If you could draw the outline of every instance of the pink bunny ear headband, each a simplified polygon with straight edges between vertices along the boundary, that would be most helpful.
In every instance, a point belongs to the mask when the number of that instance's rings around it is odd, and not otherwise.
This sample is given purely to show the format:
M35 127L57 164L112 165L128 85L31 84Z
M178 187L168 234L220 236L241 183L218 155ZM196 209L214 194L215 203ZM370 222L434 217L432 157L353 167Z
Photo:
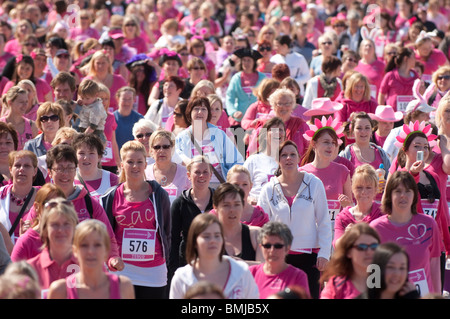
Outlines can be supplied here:
M395 145L400 148L403 147L407 140L413 133L420 132L425 134L427 138L429 144L432 149L436 145L436 141L437 135L432 134L432 128L431 124L426 125L425 122L421 122L415 121L414 123L410 121L409 125L405 124L404 123L403 128L400 133L396 138Z
M303 135L304 138L309 141L313 140L313 139L317 133L326 128L330 129L336 132L336 133L338 137L338 144L341 145L343 140L339 139L344 136L343 131L344 131L344 127L343 127L341 122L337 119L333 119L331 116L327 119L324 115L320 121L316 117L314 124L315 125L311 124L309 126L310 130L306 131Z

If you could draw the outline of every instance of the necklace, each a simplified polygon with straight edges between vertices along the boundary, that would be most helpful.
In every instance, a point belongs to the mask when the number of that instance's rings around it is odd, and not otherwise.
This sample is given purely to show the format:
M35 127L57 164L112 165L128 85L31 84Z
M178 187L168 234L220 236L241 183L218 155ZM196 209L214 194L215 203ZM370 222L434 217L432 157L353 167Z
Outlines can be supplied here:
M167 182L167 178L168 177L164 176L161 178L160 185L162 186L166 186Z
M23 206L23 205L25 201L28 196L27 194L24 198L19 198L14 195L12 191L11 190L10 195L11 202L15 203L18 206Z

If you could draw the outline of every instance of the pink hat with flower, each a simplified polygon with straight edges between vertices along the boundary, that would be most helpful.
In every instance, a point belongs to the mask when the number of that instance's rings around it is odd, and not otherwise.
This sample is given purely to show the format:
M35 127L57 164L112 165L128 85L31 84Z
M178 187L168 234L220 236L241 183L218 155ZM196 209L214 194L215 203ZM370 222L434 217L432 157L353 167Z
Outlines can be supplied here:
M400 148L403 147L407 140L413 133L420 132L424 134L427 138L429 144L432 149L436 144L437 135L432 134L432 128L431 123L427 125L424 121L419 123L419 120L414 122L410 122L408 125L404 123L402 129L396 139L395 145Z

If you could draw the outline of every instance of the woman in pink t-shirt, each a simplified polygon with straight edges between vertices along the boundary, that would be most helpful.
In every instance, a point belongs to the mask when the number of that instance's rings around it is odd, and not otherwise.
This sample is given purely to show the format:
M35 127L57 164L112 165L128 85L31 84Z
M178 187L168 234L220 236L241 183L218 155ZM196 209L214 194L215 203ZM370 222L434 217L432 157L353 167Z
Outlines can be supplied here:
M155 181L145 180L145 173L147 152L143 144L137 141L128 141L121 147L121 155L122 161L121 165L120 184L113 187L100 198L112 224L119 248L121 257L125 263L125 268L119 274L129 277L135 286L136 298L146 298L159 299L166 298L167 274L166 260L169 253L170 219L170 201L167 192Z
M416 61L415 55L413 50L406 48L401 48L396 56L392 56L386 67L386 72L380 85L378 97L378 104L385 105L391 105L395 111L400 111L405 112L407 104L414 99L412 90L415 80L419 77L417 73L414 69Z
M134 16L128 15L124 17L122 27L122 31L124 35L124 43L130 47L135 48L137 52L137 54L146 53L148 52L148 46L144 39L141 36L141 31L140 27L139 22Z
M421 33L418 40L416 40L415 47L416 60L424 64L424 69L422 77L423 81L431 82L432 78L432 74L442 66L450 64L447 58L444 53L440 50L435 48L431 37L425 35L425 36Z
M375 51L375 45L373 41L369 39L366 39L361 42L360 47L359 53L361 58L358 63L354 70L359 72L368 78L370 88L371 96L376 99L377 97L379 88L384 76L384 72L385 66L384 62L378 60Z
M310 125L311 130L309 135L313 134L308 148L302 160L299 170L311 173L318 177L323 183L325 188L328 204L328 211L330 215L332 226L334 230L334 223L335 219L342 207L353 205L350 174L348 168L334 161L337 155L340 141L339 136L343 136L341 127L335 119L333 124L333 120L330 116L328 120L323 116L321 125L317 119L315 126Z
M412 174L406 171L396 171L389 179L386 186L384 200L383 198L382 210L385 214L369 224L380 234L381 243L392 241L403 247L407 252L410 258L410 267L409 278L418 288L422 296L432 293L441 293L441 273L440 269L441 241L438 227L435 220L431 217L417 212L417 205L419 201L418 188L415 180Z
M367 277L369 273L367 271L368 267L372 262L374 252L380 241L378 233L366 223L358 223L343 235L329 263L320 280L322 284L326 282L325 286L321 293L320 299L354 299L367 292Z
M259 240L262 250L265 262L258 265L249 266L249 269L254 278L259 290L259 299L266 299L272 295L281 291L290 286L296 286L302 288L309 297L309 292L308 277L304 271L291 265L286 263L285 259L289 252L293 239L292 234L288 226L280 222L272 221L265 224L260 231L259 236Z
M363 222L369 223L373 220L381 216L380 205L374 201L378 190L378 177L373 167L368 164L363 164L355 169L355 172L352 178L352 191L356 204L355 206L347 206L337 215L334 228L335 232L333 245L337 246L340 239L351 227L358 223Z

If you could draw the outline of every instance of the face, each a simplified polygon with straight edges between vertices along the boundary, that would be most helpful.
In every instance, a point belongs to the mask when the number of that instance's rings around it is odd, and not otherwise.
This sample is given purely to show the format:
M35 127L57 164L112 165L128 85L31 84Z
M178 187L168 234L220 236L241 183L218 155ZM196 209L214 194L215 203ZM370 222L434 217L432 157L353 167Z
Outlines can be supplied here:
M90 233L82 239L79 243L78 247L76 246L73 247L75 255L83 266L87 268L97 268L103 264L107 260L108 254L107 248L101 235L96 231Z
M417 49L417 50L420 56L424 57L428 57L433 49L433 44L431 40L425 40Z
M241 59L241 63L243 71L246 72L250 73L253 72L253 69L255 62L252 57L244 57Z
M216 125L222 114L222 107L220 102L218 100L211 105L211 118L210 123Z
M15 160L13 165L10 169L10 173L12 178L14 182L32 184L33 179L37 172L37 168L33 166L32 159L27 156L23 156L25 157L20 157Z
M351 90L352 100L356 102L361 102L359 101L363 100L365 92L365 85L363 81L358 81L360 82L355 83Z
M393 190L391 195L392 199L392 212L405 211L410 211L410 209L414 199L414 194L413 190L405 187L405 185L401 184L398 187Z
M153 140L153 144L151 147L151 153L156 162L171 161L172 151L172 147L170 142L167 138L163 137Z
M386 266L385 272L385 276L384 280L386 285L386 290L390 292L395 293L399 291L407 280L408 276L408 264L407 257L402 253L396 253L390 258Z
M350 249L347 254L347 257L351 259L352 261L353 268L358 269L362 269L366 270L368 266L372 263L375 247L373 249L369 248L367 250L363 251L357 249L358 245L364 244L367 245L379 244L376 238L370 235L366 234L362 234L355 242L353 248Z
M164 62L163 67L164 70L166 75L169 76L173 75L173 76L177 75L179 67L179 65L177 61L173 60L166 60L168 61Z
M129 151L125 153L121 163L121 166L124 171L127 180L133 179L136 180L144 179L145 175L145 169L147 164L146 161L146 156L142 152L136 151Z
M198 254L200 258L205 257L217 257L220 253L223 246L223 239L220 227L217 223L213 223L207 227L204 231L199 234L196 240L196 246Z
M223 225L239 223L243 212L243 206L241 197L237 194L227 194L219 204L218 207L215 207L220 221Z
M54 60L55 62L55 66L56 66L58 70L63 71L67 70L69 66L70 58L69 54L61 54L57 56L56 56Z
M105 109L108 109L110 104L110 95L105 92L102 91L98 93L98 97L102 100L102 103Z
M364 143L362 142L369 142L370 140L371 135L372 131L372 126L369 120L367 119L357 119L355 123L354 132L355 136L355 140L358 144L358 142Z
M228 182L237 186L244 191L244 201L246 201L249 194L252 188L252 184L247 174L242 172L238 172L231 175L230 180L229 178Z
M132 22L127 22L124 29L125 35L130 36L134 36L136 32L137 25Z
M3 162L8 162L8 157L9 153L14 151L14 143L11 133L6 133L8 134L2 134L0 137L0 161Z
M119 108L123 110L130 111L133 109L134 102L135 100L133 92L129 91L125 91L120 94L118 101Z
M25 114L27 110L28 106L28 93L24 93L22 94L18 94L15 100L9 102L10 108L20 114Z
M208 109L206 106L200 105L198 105L192 108L191 117L193 123L197 123L201 122L203 125L206 124L206 121L208 117Z
M392 122L378 121L378 129L382 134L382 136L386 136L392 130L394 126L394 122Z
M59 118L57 115L52 112L48 112L50 113L46 114L39 119L42 129L43 132L49 134L53 134L57 132L60 127L60 123Z
M198 189L203 189L208 187L209 185L210 180L212 176L212 172L209 166L209 164L200 162L198 163L194 163L191 167L189 171L187 172L189 180L191 181L192 185L193 188Z
M100 162L101 158L98 153L96 149L92 147L91 149L87 144L82 144L77 150L76 152L78 161L78 165L81 173L86 172L92 172L97 170L98 168L98 163Z
M88 96L84 95L84 96L79 95L79 100L84 106L89 105L95 102L97 98L96 96Z
M101 57L95 60L93 64L95 72L100 74L109 72L108 71L108 69L110 62L107 58Z
M352 191L356 201L359 205L367 206L372 204L375 197L377 193L377 185L373 182L369 180L366 180L362 178L358 178L352 185Z
M267 134L268 138L267 139L268 145L272 145L278 149L279 145L280 145L284 142L286 134L285 135L285 130L284 126L280 125L275 125L268 130Z
M194 65L189 71L191 78L198 79L200 79L204 77L206 73L206 69L203 66L199 65Z
M68 101L72 101L74 93L70 88L69 84L67 83L62 83L57 85L56 85L54 89L55 96L55 100L64 99L62 100Z
M319 46L322 52L330 54L333 50L333 43L331 38L324 38L326 39L322 39L322 40L319 44Z
M293 170L297 170L297 166L299 162L299 155L296 149L293 145L286 145L283 149L280 154L279 163L282 170L287 170L291 171Z
M163 86L163 92L164 96L168 98L173 97L178 97L182 90L178 89L175 83L171 81L171 82L166 81Z
M65 216L61 214L53 214L48 220L48 238L50 243L50 247L62 247L71 246L73 238L74 232L74 226L70 220Z
M333 160L337 145L329 133L325 132L316 140L318 141L313 141L314 151L315 149L315 154L320 158L324 159Z
M441 91L445 92L450 89L450 72L447 72L437 77L437 79L436 83L438 87Z
M416 161L418 151L423 151L424 155L424 160L425 162L430 154L430 149L428 141L426 138L420 136L416 136L412 141L410 145L406 151L406 155L410 161L412 163Z
M73 187L74 180L76 173L76 167L75 163L65 160L53 164L53 167L49 171L49 175L56 185L61 187L64 190L72 189Z
M233 52L234 48L234 42L232 38L228 37L223 41L222 46L224 50L230 53Z
M286 121L291 115L295 101L293 100L291 96L285 95L281 95L278 100L273 106L276 116L280 117L284 121Z
M19 63L17 67L17 74L20 79L30 79L33 73L33 68L30 64L26 63Z
M278 236L271 235L263 238L261 243L262 251L265 261L272 264L277 263L285 263L285 258L289 251L290 247L284 243L282 239ZM270 247L269 249L269 245L271 245Z

